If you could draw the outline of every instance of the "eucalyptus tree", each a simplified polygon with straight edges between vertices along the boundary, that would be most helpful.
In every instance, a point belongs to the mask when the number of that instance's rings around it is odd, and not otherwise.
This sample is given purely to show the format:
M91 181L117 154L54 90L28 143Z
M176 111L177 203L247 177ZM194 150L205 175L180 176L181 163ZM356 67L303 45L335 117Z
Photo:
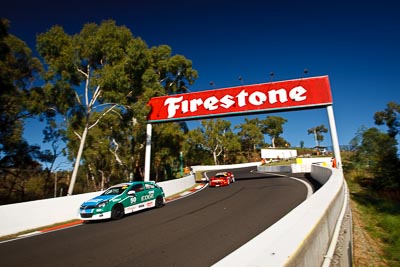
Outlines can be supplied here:
M188 154L185 150L184 141L185 143L186 124L172 123L164 123L162 124L155 125L153 129L152 156L154 159L152 172L152 176L154 180L159 181L173 178L173 173L172 167L179 168L183 162L183 156Z
M328 130L324 125L320 125L315 127L314 127L307 130L308 134L312 134L314 135L314 139L316 144L316 146L320 146L320 144L324 139L324 135L323 137L322 133L327 133L328 131Z
M54 26L48 31L37 36L37 48L46 63L45 84L44 89L49 98L49 105L53 104L53 109L67 118L69 132L73 132L78 141L78 148L69 145L70 150L75 153L68 156L75 159L75 163L68 192L68 196L72 194L87 136L90 130L97 126L102 119L112 113L118 113L120 117L127 121L131 122L131 128L141 133L132 133L132 137L135 141L142 142L146 115L148 111L146 104L151 97L158 94L165 94L187 90L187 86L193 83L197 76L197 72L192 69L191 61L180 55L171 56L171 48L165 45L149 48L141 38L134 37L130 30L124 26L117 26L113 20L104 21L99 25L92 23L85 24L79 33L72 35L67 34L61 26ZM96 112L99 116L92 116Z
M0 204L26 200L25 187L27 180L32 176L26 174L32 174L40 169L40 164L37 162L40 151L38 146L28 144L23 138L24 124L25 120L34 117L41 112L38 101L41 99L40 88L35 87L34 84L42 68L40 61L35 57L33 57L31 49L20 39L9 33L10 24L8 20L4 19L0 19L0 166L1 170L0 181Z
M48 195L51 187L49 186L51 182L52 178L52 171L60 168L63 162L56 165L56 160L61 156L66 157L66 148L61 146L66 143L66 134L64 129L58 127L56 121L51 118L47 118L47 124L43 131L44 139L43 137L43 142L49 144L49 148L42 151L39 157L40 161L46 166L45 171L46 171L44 179L43 191L45 196Z
M262 122L257 118L251 119L245 118L245 122L237 126L235 126L235 129L240 129L237 133L240 139L242 150L244 150L249 154L256 151L257 147L262 147L264 144L264 137L262 131L261 132L262 126Z
M124 122L121 118L119 113L115 112L110 112L104 116L99 112L94 112L91 117L95 120L103 116L96 127L92 128L87 136L85 147L82 156L85 160L84 162L85 168L79 169L88 173L86 184L82 183L80 188L87 188L91 190L102 190L109 186L109 182L117 183L129 180L129 167L130 141L130 137L128 128L124 126ZM71 150L79 146L73 142L76 142L80 140L71 138L70 147ZM69 136L73 135L72 131L69 131Z
M275 148L276 144L275 143L275 139L279 137L283 132L283 126L287 121L287 120L281 117L277 116L267 116L267 118L261 122L262 132L264 134L266 134L270 136L271 142L272 147Z
M24 120L28 118L32 118L35 114L39 113L37 101L40 97L40 93L37 88L33 86L33 82L37 79L42 67L39 60L32 56L32 51L24 42L15 36L8 33L9 27L9 21L5 19L0 19L0 104L0 154L6 154L15 148L15 145L22 141L22 137Z
M386 109L383 111L379 111L374 114L374 116L375 124L380 125L386 124L388 128L388 133L391 137L395 138L400 131L400 104L397 103L392 101L388 103Z
M199 127L193 130L189 134L189 141L192 145L199 146L204 150L208 151L212 155L215 166L221 163L219 159L222 155L222 160L224 161L225 156L229 153L240 151L241 148L238 136L233 133L230 127L231 126L231 122L223 120L218 118L219 119L203 120L201 122L202 128Z
M289 142L282 137L281 136L277 136L279 137L276 137L274 141L276 146L279 147L283 147L287 148L292 146L291 145L290 142Z
M400 180L398 174L400 170L400 161L398 157L398 151L397 147L398 143L391 135L380 131L374 127L364 130L362 133L362 140L356 151L356 158L359 164L362 164L362 168L367 169L373 176L375 188L381 189L398 190L400 187Z

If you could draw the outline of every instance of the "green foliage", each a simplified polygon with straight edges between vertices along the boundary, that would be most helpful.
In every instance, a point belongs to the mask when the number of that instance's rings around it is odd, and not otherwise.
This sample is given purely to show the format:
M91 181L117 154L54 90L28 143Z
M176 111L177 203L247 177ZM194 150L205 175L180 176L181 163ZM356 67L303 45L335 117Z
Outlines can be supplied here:
M375 122L377 125L381 125L385 124L388 128L388 132L389 136L395 138L398 133L399 133L400 129L400 104L399 104L395 102L389 102L387 105L386 109L383 111L379 111L374 114L374 118Z
M352 167L355 168L367 169L372 174L374 185L377 189L386 190L396 190L400 189L400 179L398 176L400 169L400 162L397 153L397 141L389 135L380 131L376 128L371 128L366 130L362 134L362 140L356 151L355 155L353 157L353 161L357 163Z
M160 181L166 180L174 178L173 172L180 171L180 155L182 152L182 157L186 157L188 151L184 151L184 147L183 143L185 139L184 132L184 127L178 123L163 123L165 124L154 125L153 129L152 146L152 156L154 164L153 164L151 172L151 176L153 180Z
M369 233L376 239L377 239L384 243L383 250L385 254L385 259L389 264L391 266L398 266L400 263L400 256L398 252L400 249L400 212L399 214L400 206L400 202L395 200L384 198L371 191L360 190L354 189L354 185L350 185L351 195L353 200L357 203L357 208L362 212L363 220Z
M0 104L0 153L7 152L22 141L23 123L24 119L33 117L35 109L37 103L30 98L30 91L32 82L36 76L41 70L41 65L38 59L32 56L32 52L23 41L8 33L9 23L6 19L1 19L0 24Z
M245 122L237 126L235 126L235 129L239 129L239 130L237 134L239 136L241 145L243 151L247 152L249 154L264 146L264 137L262 132L261 131L262 123L258 118L252 119L245 118Z
M30 194L27 191L26 185L40 169L40 165L37 161L41 153L39 147L30 145L23 139L23 133L24 121L28 118L32 118L41 111L42 113L40 100L35 93L37 89L32 87L33 83L42 69L39 59L32 56L32 52L24 42L15 36L8 33L9 23L6 19L0 19L0 132L0 204L24 201L32 199Z
M287 120L281 117L275 116L267 116L267 118L266 119L261 121L261 132L270 136L272 145L272 147L276 147L276 140L283 132L283 124L287 122Z
M94 176L101 172L103 185L105 176L109 177L117 172L121 176L128 177L140 162L143 153L145 126L145 119L148 112L146 105L150 98L158 94L163 94L185 92L197 77L197 72L193 70L191 61L180 55L172 55L171 48L165 45L157 47L148 48L145 42L139 38L135 38L128 28L116 25L115 21L107 20L98 25L93 23L85 24L80 33L73 35L66 34L61 26L54 26L48 32L37 35L37 48L47 65L47 70L45 76L46 86L46 94L53 104L53 109L65 116L68 123L68 135L71 140L68 144L71 159L80 162L82 156L89 171L93 169ZM99 149L108 161L100 170L92 165L96 160L89 152L81 152L92 147ZM75 181L79 164L75 164L69 191L71 195ZM111 121L107 124L99 123L107 118L112 113L119 114L113 119L121 122ZM121 167L120 172L112 169L114 159ZM101 139L105 147L98 147L93 143ZM93 135L91 131L97 127L101 129ZM109 128L110 124L114 127L111 132ZM123 133L130 138L122 138ZM118 154L113 147L118 147ZM73 141L74 136L80 139ZM109 151L107 158L106 145ZM84 86L84 94L80 92Z
M323 137L322 133L326 133L328 132L327 128L323 125L319 125L319 126L314 127L307 130L308 134L312 134L314 135L315 143L316 141L316 146L320 146L320 144L324 139L324 135Z
M239 137L233 133L230 127L231 123L228 121L223 120L218 118L218 119L205 120L201 120L202 128L199 127L193 130L189 131L188 136L189 137L188 142L190 145L195 147L199 150L206 151L212 156L214 164L217 165L222 163L227 164L227 155L230 153L234 153L240 151L241 147Z

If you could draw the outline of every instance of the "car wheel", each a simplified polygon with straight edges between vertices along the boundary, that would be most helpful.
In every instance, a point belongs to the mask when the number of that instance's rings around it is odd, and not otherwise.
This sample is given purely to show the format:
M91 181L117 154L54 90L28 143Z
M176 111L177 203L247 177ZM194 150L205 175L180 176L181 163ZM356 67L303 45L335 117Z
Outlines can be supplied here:
M155 203L155 207L158 208L162 207L164 205L164 201L162 196L158 196L156 199Z
M121 204L117 204L113 206L111 213L111 219L116 220L118 220L124 217L124 209L122 205Z

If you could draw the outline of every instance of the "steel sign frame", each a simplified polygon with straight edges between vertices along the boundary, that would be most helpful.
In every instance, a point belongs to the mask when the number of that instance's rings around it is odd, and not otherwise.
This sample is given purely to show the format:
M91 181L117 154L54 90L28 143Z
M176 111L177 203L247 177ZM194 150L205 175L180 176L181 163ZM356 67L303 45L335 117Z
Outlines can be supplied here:
M234 116L241 115L274 112L285 110L326 108L329 122L333 149L337 164L336 168L342 169L340 152L332 104L333 103L328 76L313 77L258 84L219 89L190 93L164 96L151 98L147 105L152 108L147 117L146 144L144 176L145 182L150 180L151 141L152 133L152 123L170 122L174 121L212 118L220 116Z
M180 120L187 120L221 116L229 116L242 115L252 113L262 113L290 109L313 108L332 104L332 99L328 76L314 77L242 86L197 92L157 97L152 98L148 103L151 109L147 118L148 122L162 122Z

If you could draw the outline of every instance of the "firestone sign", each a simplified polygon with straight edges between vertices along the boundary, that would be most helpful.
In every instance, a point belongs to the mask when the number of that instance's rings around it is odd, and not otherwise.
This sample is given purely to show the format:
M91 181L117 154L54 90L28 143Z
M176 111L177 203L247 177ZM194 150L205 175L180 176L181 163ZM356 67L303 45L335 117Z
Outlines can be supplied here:
M155 122L196 119L208 117L242 115L252 113L273 112L271 111L286 109L311 108L318 106L332 105L332 99L328 76L315 77L259 84L235 87L191 93L159 97L152 98L147 104L152 108L147 118L149 122Z

